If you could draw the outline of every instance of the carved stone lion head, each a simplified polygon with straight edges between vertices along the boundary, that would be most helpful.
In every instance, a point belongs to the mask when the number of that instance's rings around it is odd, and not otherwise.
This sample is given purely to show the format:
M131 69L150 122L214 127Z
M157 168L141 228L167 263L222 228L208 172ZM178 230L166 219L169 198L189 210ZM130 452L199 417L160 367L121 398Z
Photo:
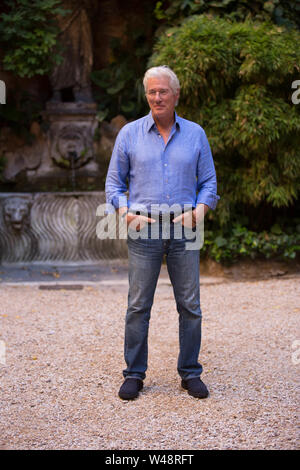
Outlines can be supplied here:
M20 197L12 197L4 200L3 207L3 214L6 224L12 228L16 231L21 231L25 225L29 225L29 218L31 206L31 202L27 199Z

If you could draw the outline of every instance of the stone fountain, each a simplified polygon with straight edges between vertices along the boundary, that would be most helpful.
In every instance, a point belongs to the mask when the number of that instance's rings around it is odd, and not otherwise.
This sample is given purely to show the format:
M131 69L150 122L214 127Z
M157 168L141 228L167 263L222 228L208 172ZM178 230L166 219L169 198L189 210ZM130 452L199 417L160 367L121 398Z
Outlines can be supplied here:
M89 77L92 65L92 56L91 33L88 15L84 7L86 2L66 0L71 12L69 17L59 18L65 50L64 61L54 69L50 77L52 88L52 97L46 104L43 116L44 131L37 122L32 125L31 131L35 136L34 144L24 145L12 140L9 129L2 129L0 140L0 154L5 156L4 180L18 188L17 192L7 191L0 193L0 264L23 263L96 263L100 260L127 257L126 240L101 239L97 237L96 228L101 217L96 215L97 207L105 202L104 191L87 191L90 186L97 187L104 176L97 160L94 136L98 123L96 118L97 106L93 101Z

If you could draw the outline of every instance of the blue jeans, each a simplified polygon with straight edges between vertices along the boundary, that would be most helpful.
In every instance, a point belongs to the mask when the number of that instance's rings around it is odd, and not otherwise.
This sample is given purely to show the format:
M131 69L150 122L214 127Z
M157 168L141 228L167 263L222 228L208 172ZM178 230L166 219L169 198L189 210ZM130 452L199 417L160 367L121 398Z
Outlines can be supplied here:
M186 239L184 233L180 239L176 239L172 225L168 239L164 239L162 235L162 229L160 221L155 223L159 225L159 238L133 239L128 233L129 277L129 283L128 306L125 324L125 336L124 353L127 367L123 372L124 377L135 377L141 379L146 377L148 354L148 329L153 299L164 255L166 255L167 268L172 285L179 315L179 343L180 349L177 367L178 372L182 380L200 376L203 368L198 362L201 340L201 324L202 316L200 306L199 265L199 250L185 250Z

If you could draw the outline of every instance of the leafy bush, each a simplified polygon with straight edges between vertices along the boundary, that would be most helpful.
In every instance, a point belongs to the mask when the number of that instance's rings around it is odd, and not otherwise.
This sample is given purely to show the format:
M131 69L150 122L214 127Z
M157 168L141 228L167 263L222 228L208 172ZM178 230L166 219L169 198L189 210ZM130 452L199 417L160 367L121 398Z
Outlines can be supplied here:
M181 83L181 94L178 113L186 118L197 122L205 129L213 151L218 179L218 191L222 196L217 210L218 220L223 227L231 221L242 206L257 207L262 204L270 204L273 208L286 207L295 203L299 192L300 174L300 150L299 145L300 115L299 108L291 102L291 83L299 77L300 49L296 47L300 39L300 33L295 30L286 30L268 23L258 23L250 21L239 23L226 19L202 15L195 15L185 21L180 27L169 30L162 34L157 43L149 65L168 64L177 74Z
M67 11L60 7L60 0L5 0L7 12L0 14L0 27L1 47L4 51L3 65L5 70L10 71L21 77L31 77L35 75L42 75L50 72L53 65L61 62L62 58L59 53L59 49L57 40L59 31L55 19L55 15L65 15Z
M270 231L265 231L258 233L254 232L239 224L234 225L230 231L224 234L221 230L216 232L206 231L205 236L204 245L201 252L206 256L211 258L218 262L233 262L239 259L249 257L253 259L258 258L265 258L294 259L300 251L300 221L298 221L297 228L284 233L278 224L273 225Z

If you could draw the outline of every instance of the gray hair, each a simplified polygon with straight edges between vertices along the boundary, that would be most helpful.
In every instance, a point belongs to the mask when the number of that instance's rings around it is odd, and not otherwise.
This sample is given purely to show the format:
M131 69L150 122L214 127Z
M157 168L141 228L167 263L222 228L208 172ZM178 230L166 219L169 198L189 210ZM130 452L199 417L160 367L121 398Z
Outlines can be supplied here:
M159 77L164 76L168 78L169 80L170 87L175 95L180 89L180 84L178 78L174 72L166 65L161 65L163 66L159 66L153 67L147 70L144 76L143 83L145 91L146 93L147 89L147 83L149 78L154 77Z

